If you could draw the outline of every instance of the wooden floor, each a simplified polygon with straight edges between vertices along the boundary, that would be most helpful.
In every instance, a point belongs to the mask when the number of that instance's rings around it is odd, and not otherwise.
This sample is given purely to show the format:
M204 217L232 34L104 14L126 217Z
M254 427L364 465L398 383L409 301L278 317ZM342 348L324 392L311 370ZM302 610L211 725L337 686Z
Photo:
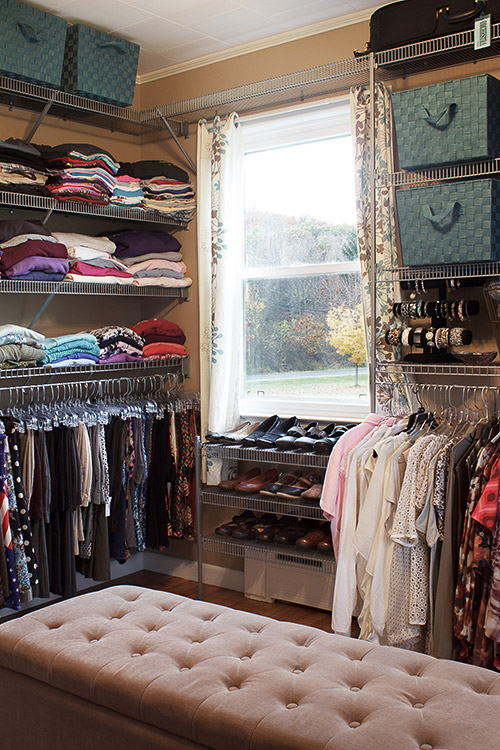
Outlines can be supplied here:
M204 587L204 600L210 602L240 610L246 611L284 621L289 621L311 626L331 632L331 613L325 611L283 602L266 603L253 600L246 597L241 593L207 584ZM166 591L194 599L198 599L198 584L184 579L148 571L141 571L113 581L113 585L120 584L136 585Z

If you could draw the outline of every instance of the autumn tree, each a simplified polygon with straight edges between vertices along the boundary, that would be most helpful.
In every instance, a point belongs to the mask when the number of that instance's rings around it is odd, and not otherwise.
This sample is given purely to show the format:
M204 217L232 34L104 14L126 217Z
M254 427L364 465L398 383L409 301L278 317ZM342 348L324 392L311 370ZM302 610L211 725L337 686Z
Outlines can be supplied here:
M367 356L363 309L362 304L360 303L350 308L344 305L332 307L327 314L328 338L329 343L336 349L338 353L346 356L355 365L356 373L356 380L354 384L358 385L358 368L366 362Z

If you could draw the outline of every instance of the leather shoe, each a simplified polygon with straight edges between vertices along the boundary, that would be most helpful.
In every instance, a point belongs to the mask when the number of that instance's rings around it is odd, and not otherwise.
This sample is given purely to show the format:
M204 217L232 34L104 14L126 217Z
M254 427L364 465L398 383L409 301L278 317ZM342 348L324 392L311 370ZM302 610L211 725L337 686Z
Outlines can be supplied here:
M247 421L236 427L226 431L222 433L218 433L209 431L205 437L208 442L220 442L224 436L236 433L242 430L250 425L250 421Z
M286 435L276 440L276 446L281 450L292 450L295 442L297 438L305 436L309 430L319 427L318 422L314 421L303 427L299 425L293 427L287 431Z
M323 488L323 483L316 482L313 486L308 489L304 490L301 495L301 500L312 501L320 501Z
M294 545L304 549L313 550L317 548L319 543L324 541L327 536L330 536L331 533L329 524L322 524L308 531L305 535L297 539Z
M257 439L263 436L267 432L271 430L278 424L280 420L278 415L273 415L265 420L256 427L250 434L243 438L241 442L242 446L255 447Z
M268 484L276 481L278 474L277 469L272 469L259 474L251 479L240 483L234 488L236 492L240 492L248 494L254 494L260 492L261 489Z
M218 486L220 488L231 491L240 483L251 479L255 477L261 473L261 470L257 467L255 467L239 475L235 478L230 480L224 480L219 483Z
M285 435L290 428L300 425L297 417L290 417L292 418L280 420L277 425L262 436L256 440L257 446L265 448L271 448L275 446L276 440Z
M256 523L257 519L255 515L252 511L246 510L241 513L241 514L233 516L232 520L221 525L215 528L215 533L222 536L231 536L233 530L243 523Z
M313 428L304 436L296 440L294 444L294 449L299 449L305 451L311 451L318 440L329 437L337 428L336 424L333 423L328 425L323 429Z
M289 473L281 473L275 483L271 483L265 486L260 490L260 494L271 496L275 496L278 492L283 486L291 485L295 484L301 476L300 472L291 472Z
M273 541L278 544L289 545L294 545L297 539L305 535L311 528L315 522L307 519L294 519L291 523L283 528L279 533L275 535Z
M256 534L257 530L262 530L265 526L277 521L276 515L269 513L265 514L255 521L247 523L243 522L234 528L231 533L231 536L236 539L254 539Z
M286 498L289 500L296 500L300 499L303 492L311 488L314 484L318 483L318 479L314 475L309 477L301 477L292 485L284 486L277 492L277 496Z

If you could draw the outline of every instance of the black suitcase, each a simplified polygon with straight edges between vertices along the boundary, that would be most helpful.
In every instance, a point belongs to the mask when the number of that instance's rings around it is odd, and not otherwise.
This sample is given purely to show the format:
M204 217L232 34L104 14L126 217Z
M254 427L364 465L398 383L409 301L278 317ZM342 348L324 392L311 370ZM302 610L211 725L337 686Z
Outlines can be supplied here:
M473 29L475 20L483 13L491 16L491 23L500 22L500 0L429 0L403 0L378 8L370 17L370 38L367 51L376 52L450 34Z

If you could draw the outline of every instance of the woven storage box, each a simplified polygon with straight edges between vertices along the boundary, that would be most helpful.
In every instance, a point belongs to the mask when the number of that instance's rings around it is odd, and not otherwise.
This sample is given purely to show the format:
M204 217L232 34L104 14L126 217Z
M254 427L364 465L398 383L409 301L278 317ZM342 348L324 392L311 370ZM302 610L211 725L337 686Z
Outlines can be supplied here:
M396 193L403 262L407 266L444 264L496 260L500 260L500 180L482 179L400 190Z
M82 24L68 27L62 83L63 88L68 91L122 106L128 106L133 103L139 51L139 45Z
M500 81L489 75L480 75L436 84L393 94L393 107L400 168L412 168L486 158L500 157Z
M67 25L67 21L56 16L20 3L15 0L0 0L0 74L9 76L53 87L59 87L61 83Z

